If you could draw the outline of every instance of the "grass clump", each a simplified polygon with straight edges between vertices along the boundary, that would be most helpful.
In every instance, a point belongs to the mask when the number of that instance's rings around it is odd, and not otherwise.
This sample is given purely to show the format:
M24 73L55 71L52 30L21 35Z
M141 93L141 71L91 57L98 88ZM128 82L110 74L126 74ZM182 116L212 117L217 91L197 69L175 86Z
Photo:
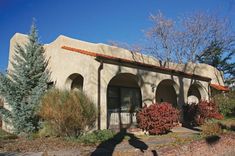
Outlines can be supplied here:
M223 128L222 130L221 124L220 124L217 122L209 122L207 123L206 123L201 126L202 130L201 135L204 137L213 136L217 136L222 134L223 132Z
M230 92L218 94L213 97L213 100L217 103L219 107L219 111L225 116L234 116L235 114L235 91L228 91Z

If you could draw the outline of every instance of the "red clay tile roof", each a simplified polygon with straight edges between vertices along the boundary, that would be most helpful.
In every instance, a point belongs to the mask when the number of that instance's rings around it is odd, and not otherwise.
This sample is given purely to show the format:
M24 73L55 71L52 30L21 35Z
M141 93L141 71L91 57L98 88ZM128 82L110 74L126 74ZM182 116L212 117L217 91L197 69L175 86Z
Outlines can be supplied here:
M216 84L210 84L211 87L217 90L222 91L229 91L229 88L228 87Z
M211 78L198 75L184 72L182 71L172 69L164 67L157 66L150 64L148 64L140 62L127 59L111 56L103 54L92 52L76 48L66 46L62 46L61 48L67 50L80 53L83 54L91 56L98 58L111 60L120 62L125 63L130 63L134 65L138 65L149 68L159 69L164 71L168 71L168 72L181 74L187 77L194 78L202 79L203 80L207 81L211 81Z

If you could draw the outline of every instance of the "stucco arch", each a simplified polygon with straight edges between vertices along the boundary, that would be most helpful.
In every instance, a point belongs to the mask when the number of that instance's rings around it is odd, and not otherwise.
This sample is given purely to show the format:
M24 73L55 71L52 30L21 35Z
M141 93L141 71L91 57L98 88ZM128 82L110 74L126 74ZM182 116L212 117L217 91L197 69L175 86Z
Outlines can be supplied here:
M78 90L82 91L83 89L84 82L84 78L81 74L75 73L72 74L67 78L65 83L66 89L71 90Z
M179 88L178 84L173 80L169 79L164 79L166 80L162 80L157 86L155 95L156 97L156 102L168 102L172 104L176 107L178 107L178 102Z
M119 126L129 126L136 123L135 114L135 113L141 106L142 97L141 94L141 89L138 83L138 76L135 75L130 73L120 73L116 75L109 81L107 88L107 127L110 128Z
M188 96L187 101L189 103L198 103L200 100L207 99L207 95L205 90L203 86L200 82L197 82L193 83L193 84L189 86L187 94L187 98Z
M108 85L114 85L118 86L119 85L131 87L140 87L138 81L139 83L138 79L139 80L138 76L131 73L120 73L118 74L113 77L112 78L109 82Z

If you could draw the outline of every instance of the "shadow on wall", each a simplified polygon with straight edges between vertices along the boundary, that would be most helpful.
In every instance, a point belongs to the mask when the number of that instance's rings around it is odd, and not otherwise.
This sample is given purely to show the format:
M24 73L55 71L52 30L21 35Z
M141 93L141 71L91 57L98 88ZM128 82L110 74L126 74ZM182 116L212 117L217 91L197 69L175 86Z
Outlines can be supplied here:
M131 64L118 62L107 60L102 60L98 59L96 59L102 63L114 64L114 65L118 66L117 70L114 75L114 77L120 74L123 74L123 72L129 72L127 71L123 71L122 67L127 67L134 68L136 69L136 73L131 72L130 74L131 74L136 77L135 81L136 80L140 88L145 85L149 85L148 89L152 89L153 94L154 92L156 93L159 86L155 88L151 87L157 81L158 77L158 73L167 74L171 76L170 80L171 80L172 84L167 87L163 86L161 90L165 89L170 88L171 94L173 96L169 96L169 91L164 91L168 94L163 96L163 95L158 98L158 96L152 97L141 96L142 98L142 103L146 102L153 103L154 101L163 102L167 100L168 100L168 102L172 103L180 109L181 109L183 105L187 103L188 93L187 87L185 87L186 84L190 86L194 84L197 80L197 78L192 77L184 76L180 73L176 73L168 71L163 71L162 69L148 68L143 66L138 66L138 64ZM197 66L195 66L188 64L183 64L185 65L179 64L180 68L182 68L182 72L186 72L189 71L193 73L195 73ZM140 55L140 58L135 57L135 53L131 53L132 55L132 59L137 62L138 62L142 56L142 61L144 61L143 56L144 55ZM159 66L165 68L163 67L167 67L167 63L165 62L159 61ZM156 81L153 80L151 81L146 80L146 76L153 77ZM119 112L118 116L119 120L119 124L122 125L121 116ZM100 72L98 80L98 86L100 86L100 80L99 78L102 77ZM98 107L100 104L100 95L98 95ZM185 82L185 79L189 79L190 82L188 83ZM100 87L98 87L98 94L100 94ZM175 88L173 84L177 84L177 89ZM175 82L176 79L178 79L178 82ZM144 90L141 89L141 94ZM183 120L183 113L182 115L182 122ZM128 78L127 74L125 77ZM113 74L113 71L110 73ZM164 94L161 91L160 93ZM126 82L128 81L124 81L122 82ZM201 96L200 94L199 99ZM171 97L171 99L168 98Z
M142 154L148 149L148 145L142 141L132 133L128 133L127 130L132 124L132 119L128 126L124 128L123 127L122 123L123 123L120 111L120 109L118 114L119 122L119 127L120 129L118 133L113 137L105 141L101 142L91 154L91 156L104 156L102 155L108 156L112 156L117 145L121 143L123 141L128 137L128 141L129 145L130 145L136 149L140 150ZM122 65L118 64L118 69L114 77L120 75L122 72L121 66ZM157 156L157 152L156 151L152 151L153 155L156 156ZM100 81L97 83L100 84ZM137 75L139 76L137 72ZM97 90L100 91L100 89ZM100 74L99 77L101 76Z
M123 128L112 138L99 144L96 149L91 155L92 156L99 156L103 155L108 156L112 156L112 155L114 151L116 146L119 144L127 137L129 138L128 141L129 145L130 145L136 149L140 150L143 155L148 148L148 145L146 144L133 134L129 133L128 133L126 128ZM156 151L152 151L152 154L155 156L157 156L157 152ZM123 148L126 149L126 147ZM123 150L122 152L124 152Z

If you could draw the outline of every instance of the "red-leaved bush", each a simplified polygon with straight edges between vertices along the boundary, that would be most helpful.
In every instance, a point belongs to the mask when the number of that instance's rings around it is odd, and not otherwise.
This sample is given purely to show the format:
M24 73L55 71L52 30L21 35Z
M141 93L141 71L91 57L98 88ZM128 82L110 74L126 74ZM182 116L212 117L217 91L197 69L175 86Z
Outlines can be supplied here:
M195 126L196 125L201 125L205 123L207 119L213 119L211 118L218 119L223 119L223 115L220 114L218 110L218 108L216 104L210 101L209 102L204 100L202 101L200 101L199 104L193 104L184 106L184 116L187 123L188 121L191 125Z
M149 106L148 106L145 104L143 108L138 112L136 116L137 120L138 127L142 129L143 130L148 131L150 135L163 134L169 132L172 128L178 124L179 120L180 112L169 103L165 102L161 103L156 103Z

